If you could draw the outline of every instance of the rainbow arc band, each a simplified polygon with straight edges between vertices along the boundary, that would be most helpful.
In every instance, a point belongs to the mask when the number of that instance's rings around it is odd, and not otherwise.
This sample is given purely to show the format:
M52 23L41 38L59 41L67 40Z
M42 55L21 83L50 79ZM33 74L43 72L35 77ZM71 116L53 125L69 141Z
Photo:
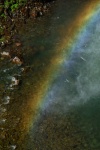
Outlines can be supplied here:
M27 107L27 114L29 114L27 118L25 114L23 114L23 119L22 126L24 129L24 130L26 133L27 134L32 127L33 127L35 122L39 116L39 108L46 102L46 98L45 98L48 93L48 89L52 84L52 82L54 78L55 74L59 74L60 70L61 64L63 64L65 59L66 59L66 56L73 51L73 49L77 43L78 41L78 39L82 38L83 35L87 26L89 26L92 22L94 20L98 17L98 13L100 12L100 1L98 0L90 0L84 7L82 11L82 8L80 13L79 11L79 16L78 14L71 23L70 25L69 23L69 29L68 26L66 31L65 31L65 35L63 40L62 38L61 45L60 43L59 47L55 47L55 51L57 51L53 57L52 58L50 67L46 70L45 79L40 83L38 91L30 97L28 106ZM30 112L34 112L32 113L28 113L28 108ZM37 110L37 113L35 113L35 110ZM65 29L65 28L63 29L64 31Z

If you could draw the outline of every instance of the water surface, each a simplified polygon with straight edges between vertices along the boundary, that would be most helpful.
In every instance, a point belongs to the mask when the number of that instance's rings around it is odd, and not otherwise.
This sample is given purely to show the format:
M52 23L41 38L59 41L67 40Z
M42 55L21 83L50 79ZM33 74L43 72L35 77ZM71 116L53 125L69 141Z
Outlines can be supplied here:
M64 52L64 58L63 63L57 63L61 61L61 60L54 61L54 59L59 58L59 50L57 49L61 44L67 33L69 34L70 26L69 26L78 15L82 8L88 4L83 1L81 2L72 2L74 1L67 2L64 0L54 4L51 8L51 12L42 18L38 18L35 22L28 22L26 27L25 27L20 31L19 35L23 44L22 50L25 63L28 69L25 73L21 73L21 66L12 65L8 58L1 61L0 84L1 94L0 92L1 102L1 107L0 111L2 112L0 118L1 139L0 143L4 150L11 149L13 145L19 150L25 149L28 150L61 150L65 149L72 150L100 150L100 120L99 122L100 114L100 70L99 66L100 62L100 52L99 50L100 44L99 40L100 36L100 27L99 29L100 21L100 13L98 13L97 18L90 24L86 27L83 33L85 38L83 38L83 35L78 39L75 45L71 51L68 47L65 47ZM8 89L11 79L14 74L20 74L19 78L22 80L21 85L13 89ZM10 101L8 105L4 105L2 101L5 100L6 95L10 97ZM53 68L53 64L55 66L61 66L56 68L56 73L50 73L49 68ZM38 99L43 99L41 103L37 108ZM4 107L7 111L2 111ZM52 79L50 83L48 79ZM67 50L67 54L65 53Z

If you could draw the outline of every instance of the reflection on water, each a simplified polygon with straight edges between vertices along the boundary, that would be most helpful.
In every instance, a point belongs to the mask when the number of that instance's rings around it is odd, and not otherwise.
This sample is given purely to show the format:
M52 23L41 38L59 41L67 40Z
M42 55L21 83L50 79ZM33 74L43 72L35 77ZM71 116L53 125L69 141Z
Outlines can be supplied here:
M53 7L57 8L52 10L52 14L49 14L41 19L39 18L35 23L29 22L27 27L21 31L20 37L23 43L22 51L25 61L25 65L20 66L11 63L8 58L1 59L0 66L1 67L0 74L0 142L0 146L1 150L14 149L23 150L21 149L31 150L35 149L40 150L60 150L64 149L72 150L70 149L83 150L100 150L100 143L99 145L100 136L99 132L100 126L100 104L99 106L100 98L100 78L99 80L100 71L99 67L100 61L99 57L100 55L99 46L100 48L99 40L100 36L99 27L99 20L100 12L98 15L96 20L90 25L86 28L86 39L78 39L77 43L71 52L66 56L61 65L60 70L57 70L58 73L54 74L54 75L47 74L50 67L52 63L55 55L58 51L54 48L59 46L65 35L64 34L65 27L74 19L75 11L79 12L78 11L82 3L68 2L66 4L64 0L57 4L55 3ZM46 88L46 94L43 93L44 97L44 102L37 109L37 100L39 96L41 99L41 91L39 90ZM49 79L49 75L53 77L52 83L47 87L45 87L44 83L47 77ZM20 81L18 86L14 84L16 79ZM39 116L34 120L34 116ZM14 79L14 83L12 83L12 79ZM68 11L66 13L66 7Z

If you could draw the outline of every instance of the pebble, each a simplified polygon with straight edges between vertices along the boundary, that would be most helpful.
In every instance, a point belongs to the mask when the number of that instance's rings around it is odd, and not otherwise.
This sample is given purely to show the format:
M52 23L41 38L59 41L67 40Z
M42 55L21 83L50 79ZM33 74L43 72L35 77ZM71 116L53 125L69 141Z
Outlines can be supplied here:
M41 10L40 12L40 16L44 15L43 14Z
M13 58L12 61L14 63L19 64L17 65L22 65L23 62L17 57L17 56Z
M1 46L5 46L5 43L3 42L1 42Z
M6 122L6 119L1 119L0 122L0 124L2 124Z
M14 77L12 77L12 85L11 83L12 86L17 85L19 84L19 80Z
M25 72L25 68L21 68L22 73L24 70Z
M10 146L11 150L15 150L17 146L16 145L12 145Z
M10 57L10 56L9 52L6 52L5 51L1 52L1 54L2 56L6 56Z
M10 98L11 97L7 96L3 99L3 104L9 104L10 100Z

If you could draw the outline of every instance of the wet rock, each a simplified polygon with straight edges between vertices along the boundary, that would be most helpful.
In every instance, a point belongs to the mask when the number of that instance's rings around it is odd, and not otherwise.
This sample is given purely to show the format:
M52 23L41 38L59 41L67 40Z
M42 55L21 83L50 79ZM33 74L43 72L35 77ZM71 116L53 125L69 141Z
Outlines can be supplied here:
M18 147L16 145L12 145L10 146L11 150L14 150Z
M25 68L21 68L21 72L25 72Z
M20 65L24 64L23 63L20 59L21 58L18 58L17 56L13 58L12 61L14 63Z
M0 44L0 45L3 49L6 45L4 41L3 40Z
M17 42L14 44L18 47L21 46L21 42Z
M6 104L4 105L9 104L10 100L10 98L11 97L7 96L6 97L5 96L3 100L3 104Z
M10 56L9 52L7 52L3 51L2 53L1 51L1 56L6 57L10 57Z
M38 17L42 16L43 14L42 10L41 12L40 10L37 14Z
M19 79L18 79L14 77L13 76L11 80L12 84L9 86L12 87L18 85L19 85Z

